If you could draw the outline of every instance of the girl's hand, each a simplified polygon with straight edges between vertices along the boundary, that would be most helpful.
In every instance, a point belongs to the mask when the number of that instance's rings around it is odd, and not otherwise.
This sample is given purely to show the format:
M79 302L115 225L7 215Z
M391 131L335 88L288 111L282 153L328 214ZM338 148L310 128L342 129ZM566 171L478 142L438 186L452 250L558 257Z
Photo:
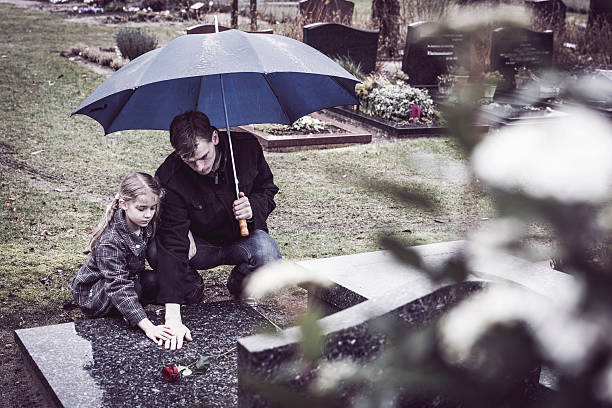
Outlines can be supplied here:
M165 341L168 341L174 337L175 337L174 333L171 327L167 325L154 325L148 318L144 318L137 324L145 333L147 337L154 341L157 345L161 346Z
M175 336L172 330L169 326L165 325L153 325L145 331L146 336L155 342L160 347L165 341L169 341L171 339Z

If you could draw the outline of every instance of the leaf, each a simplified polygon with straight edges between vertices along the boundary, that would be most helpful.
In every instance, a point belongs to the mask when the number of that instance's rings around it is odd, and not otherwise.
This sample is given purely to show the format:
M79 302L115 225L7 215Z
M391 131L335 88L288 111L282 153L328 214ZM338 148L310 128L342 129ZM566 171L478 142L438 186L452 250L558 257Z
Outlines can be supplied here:
M193 372L191 369L185 367L183 370L179 370L179 375L180 373L181 377L185 377L190 375L194 373Z
M195 364L195 370L199 372L205 372L209 369L210 365L210 361L208 356L200 355L199 355L198 359Z
M300 323L300 327L302 335L301 347L305 358L311 361L318 359L322 355L323 341L323 333L322 329L318 323L318 321L321 316L315 312L310 312L303 316Z

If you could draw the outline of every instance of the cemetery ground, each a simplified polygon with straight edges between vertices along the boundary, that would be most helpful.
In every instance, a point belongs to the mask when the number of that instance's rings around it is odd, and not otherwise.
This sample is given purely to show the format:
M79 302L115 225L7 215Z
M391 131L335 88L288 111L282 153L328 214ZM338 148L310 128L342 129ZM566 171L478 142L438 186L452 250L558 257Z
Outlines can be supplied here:
M12 333L16 329L83 319L83 314L74 308L68 288L77 269L87 258L82 253L91 231L124 175L134 170L153 173L170 151L167 132L143 131L124 131L105 136L100 126L88 117L68 117L79 103L103 81L103 77L60 56L60 52L81 41L93 46L112 46L117 26L71 24L65 16L0 4L0 148L1 187L0 192L0 357L4 374L0 380L1 399L8 406L31 406L37 404L37 397L26 375ZM469 175L466 158L457 144L450 138L420 138L385 142L335 149L265 154L281 192L276 196L277 207L269 221L272 236L276 238L286 259L297 260L381 250L378 238L387 233L413 245L461 239L471 230L495 216L490 198ZM264 300L259 310L280 326L290 326L306 304L305 291L295 288ZM228 299L225 283L229 268L217 268L204 274L207 285L206 300ZM393 184L403 190L427 193L438 206L431 212L402 204L393 193ZM163 46L185 26L178 24L152 25ZM550 239L545 228L533 227L533 240L546 244Z

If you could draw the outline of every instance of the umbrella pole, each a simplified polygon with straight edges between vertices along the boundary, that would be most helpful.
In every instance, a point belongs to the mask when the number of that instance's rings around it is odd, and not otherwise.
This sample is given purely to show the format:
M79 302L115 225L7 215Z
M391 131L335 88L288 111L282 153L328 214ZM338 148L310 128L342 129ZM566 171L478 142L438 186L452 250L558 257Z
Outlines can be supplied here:
M239 184L236 171L232 142L228 117L224 92L223 81L221 74L219 74L223 104L227 134L229 143L229 147L233 172L234 176L234 180L237 200L239 198ZM239 222L241 236L245 237L249 235L249 231L247 225L246 220L242 219Z

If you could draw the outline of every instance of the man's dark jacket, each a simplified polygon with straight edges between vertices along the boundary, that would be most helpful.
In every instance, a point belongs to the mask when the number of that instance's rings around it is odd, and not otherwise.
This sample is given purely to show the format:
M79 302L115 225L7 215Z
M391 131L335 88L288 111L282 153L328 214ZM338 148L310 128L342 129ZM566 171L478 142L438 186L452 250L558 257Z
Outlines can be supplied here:
M165 190L161 208L161 222L157 234L157 272L160 284L158 301L162 303L184 303L186 298L195 288L196 283L189 276L188 254L189 248L188 231L191 230L192 234L214 244L225 245L241 239L238 223L233 214L232 205L236 197L232 167L226 133L220 131L218 149L221 154L221 162L218 170L208 175L199 175L183 162L176 153L170 154L156 172L156 176ZM275 207L274 196L278 191L260 145L252 135L246 133L232 132L232 140L240 190L248 197L253 213L252 220L248 222L249 230L261 229L267 231L266 219Z

